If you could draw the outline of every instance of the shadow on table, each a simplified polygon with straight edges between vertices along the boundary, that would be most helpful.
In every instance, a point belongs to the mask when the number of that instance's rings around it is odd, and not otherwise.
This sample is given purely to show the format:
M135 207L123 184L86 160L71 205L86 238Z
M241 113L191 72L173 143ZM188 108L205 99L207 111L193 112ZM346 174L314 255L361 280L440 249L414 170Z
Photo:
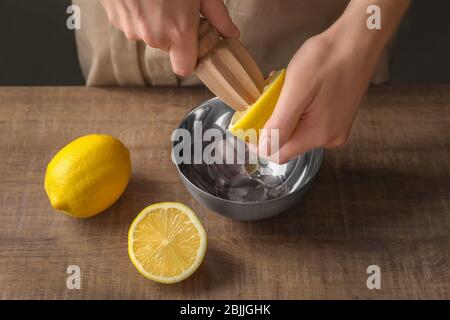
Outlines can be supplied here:
M392 236L397 237L428 236L430 215L426 214L430 210L433 214L434 224L439 225L439 221L445 222L444 210L439 210L449 185L445 178L441 179L435 179L427 172L406 168L401 171L371 167L359 168L341 167L338 171L332 163L325 162L317 179L303 200L294 208L278 216L267 220L251 222L244 222L243 229L249 231L241 233L245 238L260 235L279 235L274 240L292 236L297 236L309 238L345 238L371 236L375 237Z
M164 194L167 190L161 190L157 181L152 181L141 175L135 175L130 180L128 187L120 199L112 206L104 212L92 218L80 221L90 225L97 232L124 238L124 246L126 246L128 228L138 213L144 208L152 203L171 200L165 198ZM210 242L203 262L195 273L186 280L169 286L165 285L161 286L161 292L163 296L180 295L180 289L186 288L185 294L192 298L205 299L208 292L218 290L234 282L241 273L239 264L237 258L226 252L218 249ZM188 199L177 199L186 203ZM190 196L186 193L184 193L186 197Z
M161 194L165 192L161 188L161 184L157 181L153 181L142 175L137 174L132 176L126 189L118 201L114 203L111 207L98 215L86 220L86 223L93 224L100 228L104 227L109 229L113 228L126 228L127 230L134 219L144 208L153 203L164 201L169 201Z
M180 289L185 294L184 298L193 299L206 299L210 296L220 296L219 292L230 292L230 290L224 289L238 282L238 280L242 273L242 268L235 257L231 254L213 247L208 247L204 260L197 271L187 279L179 283L168 286L164 286L160 289L166 294L172 296L180 295ZM236 296L240 293L236 292Z

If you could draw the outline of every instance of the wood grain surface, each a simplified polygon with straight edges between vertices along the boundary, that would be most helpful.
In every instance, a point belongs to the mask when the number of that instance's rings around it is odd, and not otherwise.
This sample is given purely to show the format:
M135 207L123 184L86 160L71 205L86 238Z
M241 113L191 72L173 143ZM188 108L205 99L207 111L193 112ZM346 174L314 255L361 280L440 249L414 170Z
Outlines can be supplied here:
M340 150L329 150L318 179L301 204L283 215L261 222L235 222L215 214L198 204L184 188L170 159L170 134L190 108L211 96L205 89L154 89L34 88L0 87L0 299L236 299L399 298L450 298L450 196L450 86L420 86L416 87L379 87L371 89L358 116L349 143ZM54 212L50 206L43 187L46 165L56 151L73 139L89 133L109 133L121 139L131 151L133 173L129 186L120 200L104 213L86 220L76 220ZM207 229L209 243L204 262L196 273L186 281L173 285L160 285L143 278L133 267L127 255L127 231L132 220L145 205L161 201L181 201L195 210ZM81 267L81 290L66 289L66 267L72 263ZM368 290L366 268L373 263L381 267L381 290Z

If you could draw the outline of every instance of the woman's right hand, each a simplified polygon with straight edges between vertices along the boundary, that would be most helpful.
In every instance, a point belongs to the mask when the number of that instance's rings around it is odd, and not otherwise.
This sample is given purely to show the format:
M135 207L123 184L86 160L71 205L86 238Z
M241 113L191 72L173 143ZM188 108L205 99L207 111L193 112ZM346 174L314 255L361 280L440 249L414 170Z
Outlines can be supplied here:
M187 76L194 71L197 63L198 29L200 13L219 31L222 36L235 38L239 37L239 30L234 24L222 0L100 0L107 13L110 22L124 33L129 40L143 40L148 46L169 52L173 71L180 76Z

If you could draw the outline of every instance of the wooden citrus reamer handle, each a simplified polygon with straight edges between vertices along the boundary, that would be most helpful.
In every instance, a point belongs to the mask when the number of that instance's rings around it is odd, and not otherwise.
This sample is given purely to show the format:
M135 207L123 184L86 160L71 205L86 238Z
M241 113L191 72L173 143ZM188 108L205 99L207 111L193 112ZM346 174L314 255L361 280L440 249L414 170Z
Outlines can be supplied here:
M264 87L264 78L259 68L251 56L240 41L236 39L222 39L216 29L210 25L206 19L201 19L199 30L199 40L198 51L199 61L195 73L206 86L223 101L234 109L240 111L244 110L258 99L261 94Z

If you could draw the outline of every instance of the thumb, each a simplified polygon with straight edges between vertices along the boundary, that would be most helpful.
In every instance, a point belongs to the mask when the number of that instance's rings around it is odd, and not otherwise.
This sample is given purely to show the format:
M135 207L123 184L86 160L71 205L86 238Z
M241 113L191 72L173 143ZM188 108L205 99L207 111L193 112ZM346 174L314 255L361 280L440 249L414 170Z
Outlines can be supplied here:
M303 125L301 120L298 126L288 141L275 153L270 156L268 160L281 164L287 163L290 160L304 153L320 146L318 139L319 134L318 134L316 129L309 126Z
M288 68L285 81L278 100L272 115L266 123L260 137L258 146L260 146L259 152L261 156L269 156L278 151L271 148L282 148L284 144L288 141L296 128L301 116L306 108L311 102L314 96L315 92L308 78L303 74L297 70L293 70ZM279 141L275 142L271 141L269 137L274 130L278 130L278 137Z
M185 34L183 39L173 43L169 50L170 58L173 70L177 75L182 76L187 76L191 74L195 69L198 57L197 52L197 35L196 31L194 32L189 32Z
M203 0L201 4L201 12L204 17L208 19L212 26L214 26L223 37L232 38L239 38L240 32L236 25L233 23L228 11L225 5L222 0Z

